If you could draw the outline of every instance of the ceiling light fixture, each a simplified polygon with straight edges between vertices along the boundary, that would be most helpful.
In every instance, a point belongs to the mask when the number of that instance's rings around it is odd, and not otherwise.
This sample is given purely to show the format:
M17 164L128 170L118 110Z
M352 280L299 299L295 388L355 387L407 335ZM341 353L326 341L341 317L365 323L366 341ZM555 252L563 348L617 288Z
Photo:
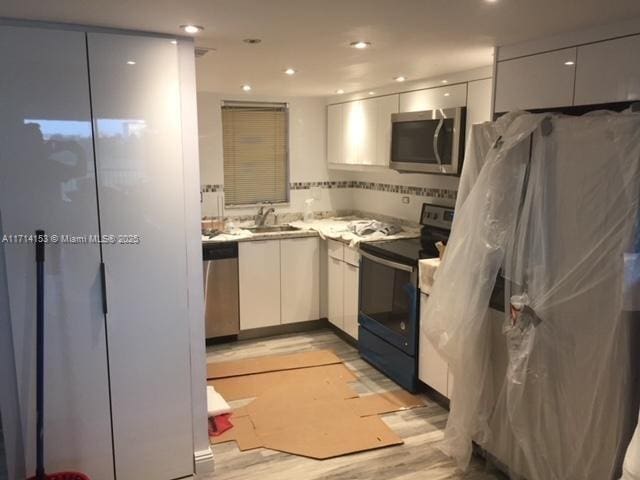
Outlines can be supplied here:
M368 94L371 95L375 95L375 92L373 91L369 91Z
M444 79L440 82L443 84L447 84L448 82L448 80Z
M136 63L136 62L132 60L128 60L126 63L128 64L126 65L135 65Z
M252 90L252 87L250 85L246 84L245 85L241 85L243 86L241 87L243 91L248 92Z
M365 49L371 46L371 42L367 41L361 41L363 40L359 41L355 41L350 43L350 45L352 48L361 49Z
M402 76L397 76L393 78L395 81L400 82L404 82L406 79L406 77Z
M342 89L338 89L334 92L337 94L344 94L344 90Z
M451 93L447 92L445 93L444 94L445 98L446 97L450 96L450 94Z
M564 62L564 65L569 66L575 65L575 62L571 60L569 60Z
M188 24L186 25L180 25L180 28L184 31L189 34L196 34L204 30L204 27L198 25Z
M291 76L297 73L295 69L291 68L287 68L284 72L285 74Z
M177 43L177 40L173 39L175 40L170 40L170 43L174 45L177 45L178 41Z
M255 45L253 44L258 44L262 42L262 40L258 38L247 38L242 41L245 43Z

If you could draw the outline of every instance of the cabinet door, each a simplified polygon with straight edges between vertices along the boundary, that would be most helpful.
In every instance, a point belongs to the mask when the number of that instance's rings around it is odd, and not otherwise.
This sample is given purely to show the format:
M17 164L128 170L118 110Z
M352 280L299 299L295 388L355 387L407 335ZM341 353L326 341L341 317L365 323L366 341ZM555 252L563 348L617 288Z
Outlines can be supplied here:
M113 243L103 245L103 256L106 266L108 305L107 324L111 385L116 474L120 479L143 478L166 479L188 476L193 473L193 452L190 352L187 292L187 277L180 97L177 46L164 39L130 35L89 33L88 40L101 228L104 235L139 235L140 244Z
M99 230L92 139L85 34L80 32L0 26L0 199L3 234L31 234L42 228L50 235L97 235ZM59 243L46 245L45 254L45 432L45 462L49 471L64 470L70 467L86 472L91 478L114 479L111 437L106 340L100 281L100 246L95 243ZM17 382L22 419L3 417L5 433L14 432L22 426L25 443L27 473L35 470L35 388L36 376L35 301L36 281L33 243L5 243L4 248ZM0 388L14 391L17 385L6 382ZM8 453L23 454L13 451L16 442L8 442Z
M562 50L499 62L497 66L495 108L495 112L504 112L522 109L547 108L573 105L576 52L576 47ZM568 65L565 62L574 62Z
M485 79L469 82L468 85L467 112L466 124L467 132L470 132L471 126L475 124L486 122L491 120L491 97L492 79Z
M342 124L343 128L343 140L342 163L347 164L356 165L361 163L361 154L366 136L366 126L363 101L354 101L343 104L343 120Z
M343 263L344 273L344 324L343 328L345 332L355 339L358 339L358 309L359 279L359 268L350 264L345 262Z
M315 320L319 318L319 309L320 275L319 268L320 246L318 237L280 240L281 264L281 324Z
M638 53L640 49L640 35L624 38L578 47L578 54L575 90L575 105L581 105L636 100L640 99L640 62L638 62Z
M242 242L239 245L239 282L240 304L240 324L241 330L278 325L281 323L281 308L280 240Z
M339 164L344 163L343 156L343 107L342 103L337 105L329 105L327 108L327 161L331 164Z
M399 104L399 94L380 97L375 99L377 106L377 127L376 136L377 140L376 151L376 158L375 165L380 166L388 166L390 161L391 141L391 115L398 112Z
M328 299L329 321L340 329L344 329L344 287L343 262L335 258L328 257Z
M377 151L378 137L377 139L378 102L374 99L366 99L360 101L362 110L362 138L358 155L359 163L363 165L376 165L377 161Z
M466 84L448 86L426 89L400 94L400 112L408 112L430 110L442 108L452 108L466 106L466 102L467 88Z
M448 398L448 364L440 355L430 341L422 338L419 348L419 379L444 396ZM425 326L428 321L423 315L428 296L423 294L421 296L421 325Z

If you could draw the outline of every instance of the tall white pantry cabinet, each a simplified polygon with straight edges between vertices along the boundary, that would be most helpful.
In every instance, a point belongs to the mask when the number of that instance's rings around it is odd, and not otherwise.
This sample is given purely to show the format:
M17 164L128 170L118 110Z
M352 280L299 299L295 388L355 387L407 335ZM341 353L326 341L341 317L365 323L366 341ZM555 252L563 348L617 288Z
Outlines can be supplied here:
M114 235L117 243L49 243L46 247L45 282L45 463L48 471L80 470L95 480L172 479L192 476L194 469L194 428L192 372L190 308L198 310L197 300L190 306L189 280L200 266L187 251L194 223L184 207L191 199L184 183L198 155L186 156L182 126L185 110L181 93L181 39L106 31L63 30L0 24L0 208L4 235L33 233L37 228L56 235ZM35 263L32 243L4 243L10 315L26 471L30 475L35 465Z

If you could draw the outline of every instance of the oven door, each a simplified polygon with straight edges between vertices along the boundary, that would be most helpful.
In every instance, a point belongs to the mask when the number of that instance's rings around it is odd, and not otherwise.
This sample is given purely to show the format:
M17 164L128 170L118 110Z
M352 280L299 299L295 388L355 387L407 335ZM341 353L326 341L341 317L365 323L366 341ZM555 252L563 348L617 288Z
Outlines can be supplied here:
M391 168L399 171L459 175L462 163L462 156L464 151L465 107L455 108L393 114L392 119Z
M416 354L417 350L418 307L419 297L417 278L417 268L392 261L361 251L360 280L359 322L360 326L412 356Z

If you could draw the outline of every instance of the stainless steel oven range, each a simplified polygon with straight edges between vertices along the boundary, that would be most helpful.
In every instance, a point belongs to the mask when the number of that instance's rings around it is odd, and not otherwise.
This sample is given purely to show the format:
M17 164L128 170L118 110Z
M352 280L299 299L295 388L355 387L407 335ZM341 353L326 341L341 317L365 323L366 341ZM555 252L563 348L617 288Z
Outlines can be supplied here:
M419 312L420 294L418 280L418 261L422 258L433 258L439 255L434 243L440 241L447 243L453 217L453 208L424 203L419 221L423 225L420 238L361 244L358 347L362 357L407 390L413 392L418 390Z

